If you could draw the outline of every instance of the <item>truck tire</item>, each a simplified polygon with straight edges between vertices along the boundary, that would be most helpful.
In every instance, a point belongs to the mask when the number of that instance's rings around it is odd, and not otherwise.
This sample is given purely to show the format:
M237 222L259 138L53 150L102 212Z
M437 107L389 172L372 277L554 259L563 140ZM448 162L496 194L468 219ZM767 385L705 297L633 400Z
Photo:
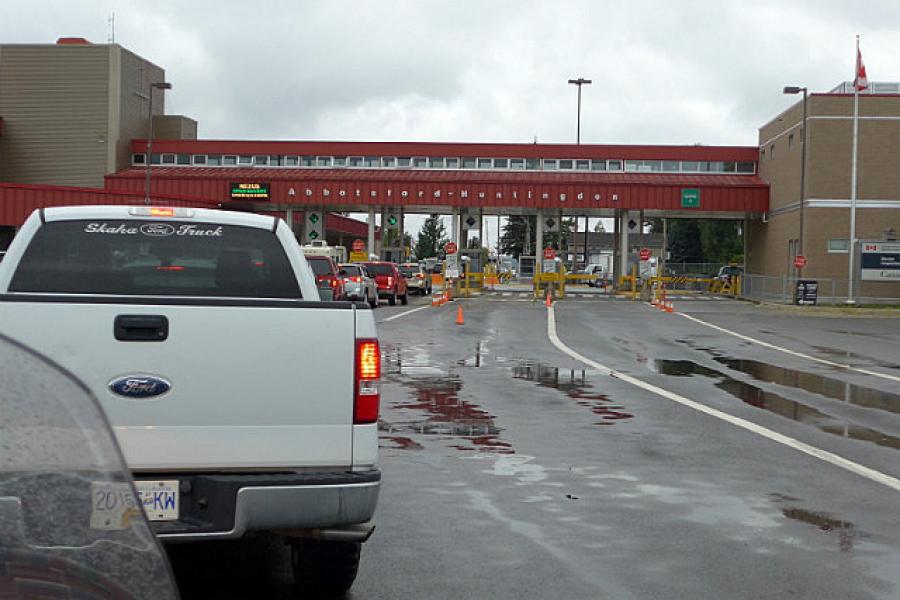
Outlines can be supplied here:
M408 303L408 292L399 297L402 305L407 305Z
M341 597L352 585L357 575L361 551L361 544L356 542L340 542L305 539L291 541L291 561L295 587L299 598L305 598L312 594L336 597Z
M388 298L389 305L393 306L396 305L397 299L397 295L395 292L394 294Z

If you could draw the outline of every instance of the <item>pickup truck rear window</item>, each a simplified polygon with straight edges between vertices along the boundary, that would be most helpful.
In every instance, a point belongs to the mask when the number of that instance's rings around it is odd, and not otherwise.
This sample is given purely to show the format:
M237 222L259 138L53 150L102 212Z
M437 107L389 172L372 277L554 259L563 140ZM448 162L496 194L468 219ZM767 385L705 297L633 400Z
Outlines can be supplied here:
M299 287L287 257L279 241L270 230L239 226L183 221L97 220L48 222L37 231L18 266L10 285L10 292L167 296L275 298L301 299Z
M314 259L307 257L307 261L315 275L320 276L333 274L329 261L321 259Z

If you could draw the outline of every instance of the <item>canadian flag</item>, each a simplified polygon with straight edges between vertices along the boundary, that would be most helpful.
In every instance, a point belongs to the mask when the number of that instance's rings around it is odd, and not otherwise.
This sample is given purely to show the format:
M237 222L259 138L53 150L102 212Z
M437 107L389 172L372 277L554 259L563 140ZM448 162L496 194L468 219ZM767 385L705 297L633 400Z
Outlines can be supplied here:
M854 84L856 90L860 91L868 88L868 83L866 69L859 49L857 46L857 54Z

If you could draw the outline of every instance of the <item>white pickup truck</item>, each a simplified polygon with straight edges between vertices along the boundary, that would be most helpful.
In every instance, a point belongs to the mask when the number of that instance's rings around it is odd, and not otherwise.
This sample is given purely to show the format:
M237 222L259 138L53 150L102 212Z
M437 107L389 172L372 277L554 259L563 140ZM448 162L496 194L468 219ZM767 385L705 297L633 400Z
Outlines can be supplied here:
M239 538L255 532L275 532L292 545L294 574L301 589L340 592L349 588L356 576L361 544L369 537L380 487L377 430L379 400L380 354L372 312L364 304L320 301L314 277L291 231L281 219L253 214L182 208L105 206L39 209L23 224L0 266L0 331L49 356L82 379L105 407L158 538L169 542Z

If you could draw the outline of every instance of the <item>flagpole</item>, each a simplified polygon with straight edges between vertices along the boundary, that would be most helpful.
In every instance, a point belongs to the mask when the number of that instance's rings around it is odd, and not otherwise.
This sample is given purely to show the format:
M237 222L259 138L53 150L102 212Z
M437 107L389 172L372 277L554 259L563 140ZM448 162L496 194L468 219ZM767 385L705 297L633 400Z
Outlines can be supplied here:
M848 254L848 297L845 304L855 304L854 289L854 263L856 244L856 213L858 150L858 111L859 91L858 86L860 54L859 45L859 35L856 35L856 72L853 85L854 91L853 131L852 140L851 175L850 218L850 236Z

